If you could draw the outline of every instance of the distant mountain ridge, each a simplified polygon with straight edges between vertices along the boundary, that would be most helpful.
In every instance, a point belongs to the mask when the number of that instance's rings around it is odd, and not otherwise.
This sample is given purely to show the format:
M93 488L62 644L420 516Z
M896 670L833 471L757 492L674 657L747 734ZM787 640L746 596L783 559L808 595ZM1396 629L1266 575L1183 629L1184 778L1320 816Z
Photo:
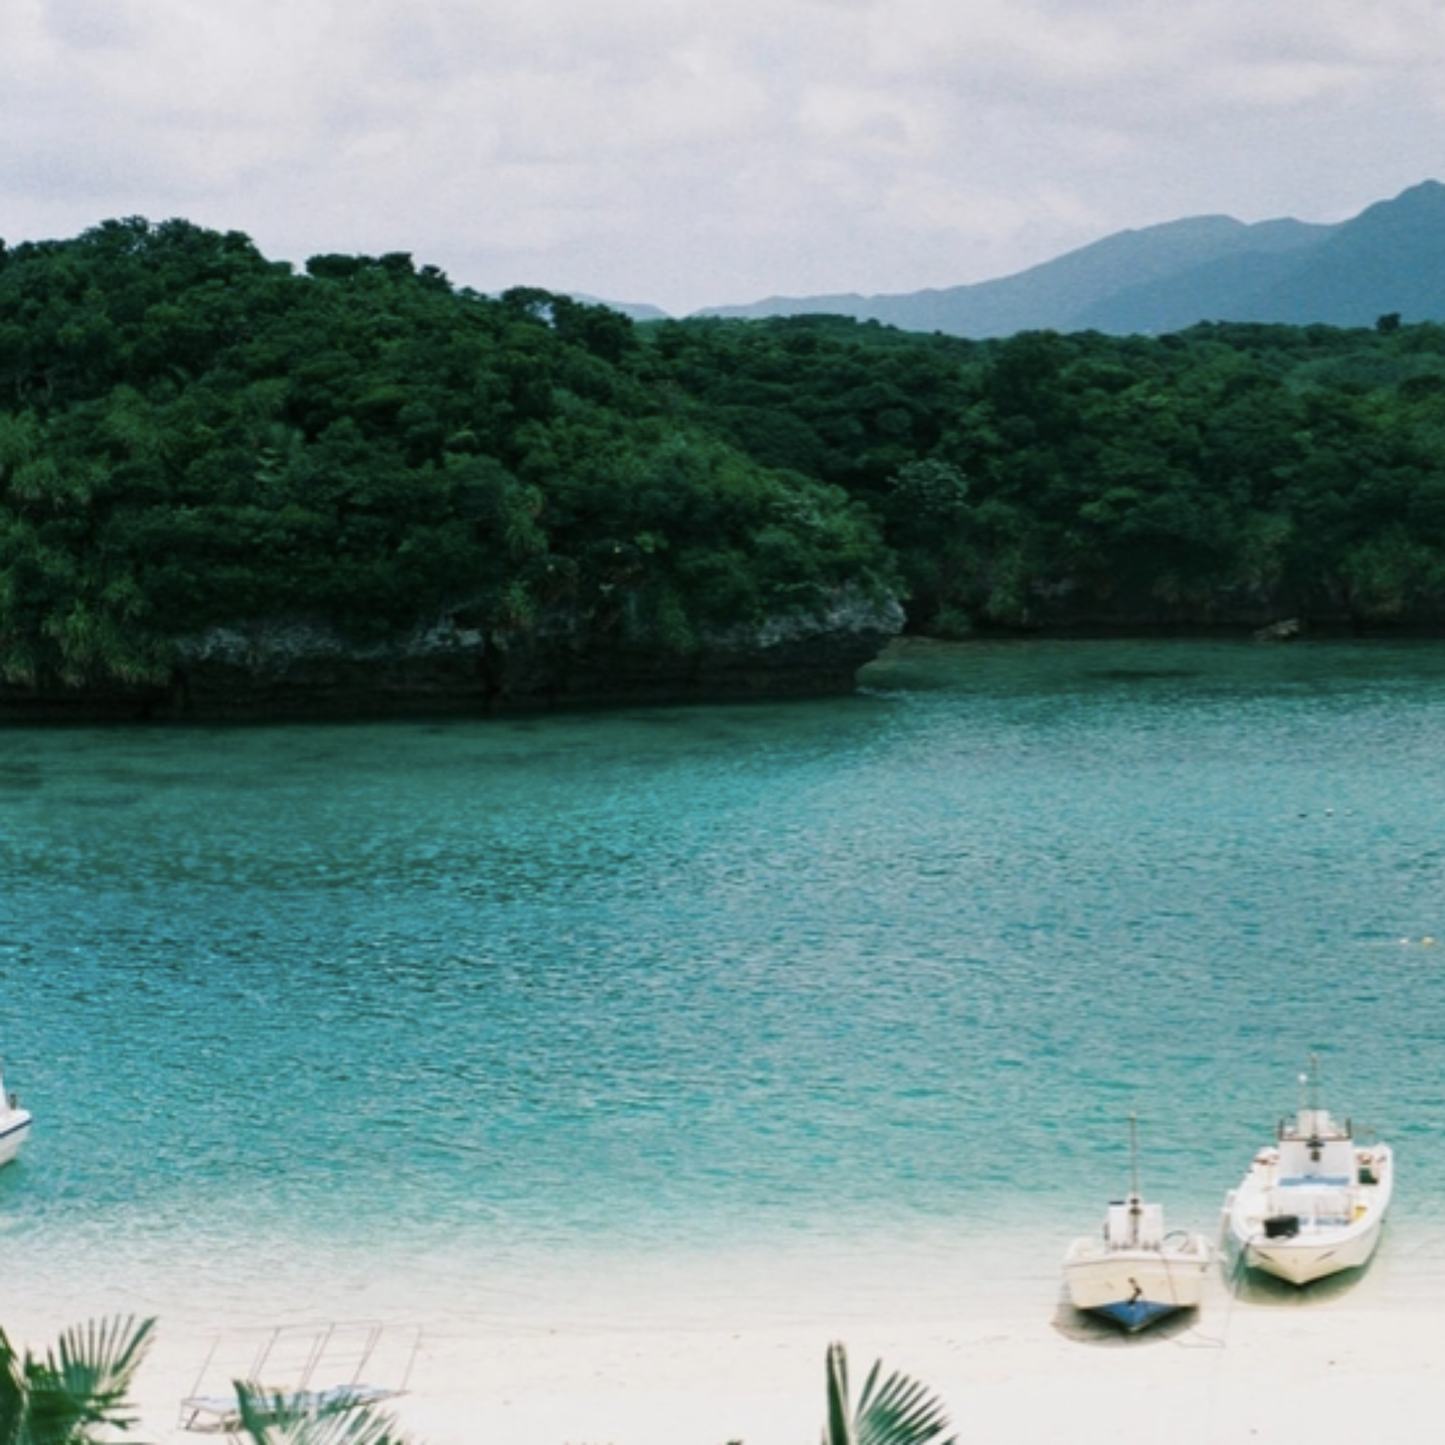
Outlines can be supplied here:
M710 308L695 315L753 318L825 313L877 321L911 331L993 338L1031 329L1136 334L1171 332L1205 320L1353 326L1373 324L1381 315L1399 313L1404 321L1445 320L1445 186L1431 179L1370 207L1348 222L1317 225L1287 218L1251 224L1218 215L1194 217L1118 233L1014 275L977 284L896 295L830 295L798 298L776 297L748 305Z

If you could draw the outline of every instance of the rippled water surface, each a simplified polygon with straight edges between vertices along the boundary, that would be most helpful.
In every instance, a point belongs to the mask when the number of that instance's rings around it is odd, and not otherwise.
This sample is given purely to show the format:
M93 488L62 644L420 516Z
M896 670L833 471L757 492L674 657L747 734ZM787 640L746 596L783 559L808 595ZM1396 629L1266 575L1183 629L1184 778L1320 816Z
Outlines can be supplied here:
M305 1287L464 1295L479 1309L571 1284L603 1258L622 1271L673 1258L858 1261L870 1250L923 1261L947 1239L978 1254L997 1231L1053 1260L1127 1180L1127 1113L1139 1111L1145 1182L1178 1223L1212 1224L1224 1193L1297 1095L1297 1073L1318 1052L1326 1103L1396 1142L1403 1171L1387 1249L1445 1256L1428 1198L1445 1190L1445 1040L1445 649L1424 646L1104 644L906 646L867 672L860 696L815 703L507 720L225 729L12 730L0 733L0 1050L38 1125L25 1157L0 1175L0 1253L10 1289L221 1293L261 1276Z

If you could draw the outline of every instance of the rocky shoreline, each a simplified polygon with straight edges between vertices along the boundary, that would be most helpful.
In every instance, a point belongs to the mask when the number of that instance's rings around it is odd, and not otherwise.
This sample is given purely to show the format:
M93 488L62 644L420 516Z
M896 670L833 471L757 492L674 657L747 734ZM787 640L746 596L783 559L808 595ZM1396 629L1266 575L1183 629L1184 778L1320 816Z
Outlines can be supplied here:
M357 719L454 714L485 715L631 705L691 703L842 695L854 690L859 669L877 657L903 626L903 610L893 598L871 599L845 592L820 613L779 616L757 626L712 631L692 651L680 652L644 640L599 636L562 617L531 633L505 635L462 626L448 616L401 640L360 646L329 626L305 619L277 618L212 629L176 643L176 662L165 681L140 684L109 682L84 687L0 685L0 722L79 723L125 721L236 722Z
M690 651L678 651L644 639L599 635L572 619L557 618L535 632L504 634L473 629L445 617L401 640L362 645L324 624L297 618L275 618L208 630L177 642L175 662L164 681L132 684L112 681L83 686L0 684L0 724L34 723L339 721L441 715L496 715L561 710L839 696L855 691L859 672L905 634L905 614L895 598L867 599L848 592L821 613L776 617L762 624L711 631ZM1023 626L978 626L964 636L937 636L944 641L1068 641L1209 637L1280 644L1311 638L1445 639L1445 625L1434 617L1384 623L1328 612L1263 621L1260 614L1198 620L1057 614L1035 617Z

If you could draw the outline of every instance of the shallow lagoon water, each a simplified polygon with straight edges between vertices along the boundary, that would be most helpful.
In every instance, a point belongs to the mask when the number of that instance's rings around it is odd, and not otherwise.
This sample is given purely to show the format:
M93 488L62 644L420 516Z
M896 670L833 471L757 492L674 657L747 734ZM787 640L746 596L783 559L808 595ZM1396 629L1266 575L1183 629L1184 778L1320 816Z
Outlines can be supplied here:
M86 1314L167 1306L191 1316L379 1313L509 1320L603 1318L624 1293L664 1300L681 1315L747 1310L754 1293L831 1294L839 1308L946 1310L968 1289L1053 1291L1062 1248L1128 1183L1127 1114L1139 1112L1144 1183L1175 1224L1213 1229L1224 1193L1298 1097L1297 1075L1317 1052L1326 1104L1396 1143L1402 1176L1375 1283L1445 1276L1445 1238L1430 1200L1445 1190L1442 1012L1445 990L1445 647L1370 644L1080 643L913 645L867 670L859 695L830 701L513 719L239 728L15 729L0 733L0 1039L9 1079L39 1117L27 1155L0 1175L0 1254L7 1297Z

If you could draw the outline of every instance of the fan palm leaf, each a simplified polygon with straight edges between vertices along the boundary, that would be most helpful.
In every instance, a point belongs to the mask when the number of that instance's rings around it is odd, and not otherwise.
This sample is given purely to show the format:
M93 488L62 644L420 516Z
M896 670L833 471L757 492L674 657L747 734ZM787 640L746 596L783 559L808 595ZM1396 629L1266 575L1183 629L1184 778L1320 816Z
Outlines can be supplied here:
M827 1420L823 1434L823 1445L932 1445L950 1426L943 1404L923 1386L897 1371L880 1380L882 1362L877 1360L868 1374L856 1407L850 1403L846 1351L842 1343L832 1343L827 1350ZM956 1445L956 1437L951 1435L939 1445Z
M241 1428L253 1445L407 1445L393 1418L368 1403L343 1391L330 1394L324 1399L288 1397L239 1380L235 1385Z
M4 1333L0 1331L0 1445L85 1445L100 1438L95 1431L128 1430L136 1421L129 1395L134 1378L149 1346L155 1323L154 1319L115 1318L68 1329L43 1357L18 1352Z

